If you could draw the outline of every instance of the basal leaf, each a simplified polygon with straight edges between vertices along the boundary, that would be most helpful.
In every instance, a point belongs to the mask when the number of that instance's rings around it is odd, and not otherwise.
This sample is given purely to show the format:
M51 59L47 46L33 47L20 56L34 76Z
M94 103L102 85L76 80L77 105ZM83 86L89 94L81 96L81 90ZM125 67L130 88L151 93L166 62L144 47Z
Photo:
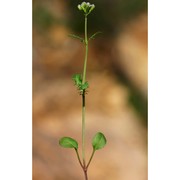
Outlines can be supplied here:
M98 150L104 147L105 146L107 141L103 133L99 132L93 137L92 143L92 147L93 145L94 150Z
M65 148L73 148L78 149L78 145L77 141L69 137L64 137L59 140L59 145Z

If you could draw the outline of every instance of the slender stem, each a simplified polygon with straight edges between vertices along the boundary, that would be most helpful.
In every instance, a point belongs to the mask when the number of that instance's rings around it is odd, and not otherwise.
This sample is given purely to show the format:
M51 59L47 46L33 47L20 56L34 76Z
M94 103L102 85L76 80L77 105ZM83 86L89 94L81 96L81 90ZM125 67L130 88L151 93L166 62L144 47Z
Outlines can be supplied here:
M87 169L85 165L83 165L80 159L80 157L77 149L75 149L77 156L79 162L83 170L85 178L85 180L88 180Z
M88 180L87 169L83 169L85 178L85 180Z
M85 154L85 90L83 90L82 97L82 153L83 163L84 167L86 167ZM83 75L82 84L84 84L86 79L86 69L87 65L88 49L88 45L87 30L87 15L85 15L85 48L86 46L85 51L85 57L84 62Z
M85 46L86 50L85 55L84 64L83 75L82 84L84 84L86 79L86 70L87 64L88 50L88 44L87 29L87 17L85 14Z
M85 92L83 89L82 98L82 156L84 168L86 166L85 159Z
M77 149L75 149L77 156L79 162L82 168L84 169L83 165L80 159L79 154Z
M94 155L95 151L93 148L93 151L88 163L86 167L88 169L89 166Z

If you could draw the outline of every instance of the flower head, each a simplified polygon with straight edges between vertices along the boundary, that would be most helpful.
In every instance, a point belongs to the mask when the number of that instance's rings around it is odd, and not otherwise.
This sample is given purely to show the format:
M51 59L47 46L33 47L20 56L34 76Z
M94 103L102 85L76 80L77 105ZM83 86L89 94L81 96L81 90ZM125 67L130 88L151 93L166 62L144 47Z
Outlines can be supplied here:
M78 5L78 9L84 11L84 12L86 16L91 13L91 12L95 7L95 5L93 4L88 3L90 2L82 2L82 3Z

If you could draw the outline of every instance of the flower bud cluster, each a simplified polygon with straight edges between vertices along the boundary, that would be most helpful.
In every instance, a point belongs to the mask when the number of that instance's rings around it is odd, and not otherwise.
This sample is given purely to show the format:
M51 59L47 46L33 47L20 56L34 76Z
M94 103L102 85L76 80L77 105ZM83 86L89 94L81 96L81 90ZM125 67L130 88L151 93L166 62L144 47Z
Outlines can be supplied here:
M95 7L95 5L93 4L88 3L90 2L82 2L82 3L78 5L78 9L84 11L84 12L86 16L91 13L91 12Z

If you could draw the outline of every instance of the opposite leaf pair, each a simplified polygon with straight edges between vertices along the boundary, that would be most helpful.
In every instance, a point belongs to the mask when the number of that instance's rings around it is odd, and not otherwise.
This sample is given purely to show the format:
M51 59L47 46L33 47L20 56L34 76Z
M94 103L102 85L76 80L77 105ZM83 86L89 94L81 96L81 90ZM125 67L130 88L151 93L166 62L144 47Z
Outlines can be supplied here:
M69 34L69 37L71 37L79 40L84 43L85 41L83 38L77 35L73 34ZM93 34L92 34L88 40L91 40L95 39L95 38L97 35L103 33L99 31L97 32Z
M94 150L98 150L102 148L106 145L106 139L104 135L102 134L104 133L99 132L93 137L92 144ZM78 142L74 139L70 137L64 137L59 140L59 145L65 148L73 148L77 150L78 148Z
M86 173L87 173L87 170L90 164L96 150L102 149L106 144L107 141L103 133L99 132L93 137L92 144L93 150L90 158L86 166L84 159L83 162L82 164L82 162L79 155L78 150L78 142L74 139L70 137L64 137L59 140L59 145L65 148L74 148L76 152L77 156L78 159L81 166ZM87 174L86 175L87 177Z

